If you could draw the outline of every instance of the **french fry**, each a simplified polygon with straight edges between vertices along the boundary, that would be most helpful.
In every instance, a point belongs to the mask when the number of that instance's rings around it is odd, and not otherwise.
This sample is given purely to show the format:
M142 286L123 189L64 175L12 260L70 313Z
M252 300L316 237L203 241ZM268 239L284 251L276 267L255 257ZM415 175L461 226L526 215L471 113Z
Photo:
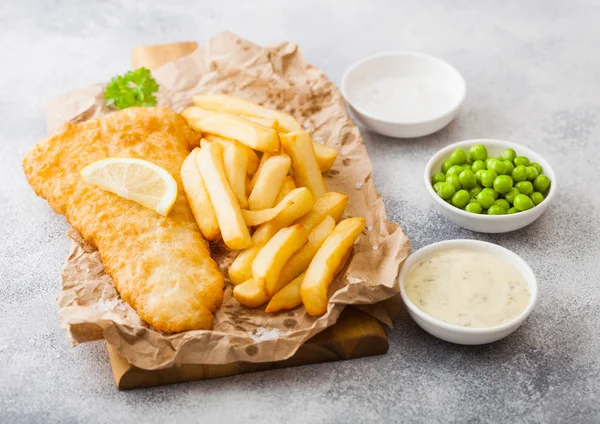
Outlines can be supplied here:
M341 218L348 200L348 196L342 193L334 192L330 192L317 200L313 208L305 215L295 222L304 225L308 232L310 231L323 220L326 215L332 216L336 222Z
M315 203L314 198L310 190L302 187L297 189L297 193L294 203L284 210L272 220L257 227L252 236L253 246L248 249L242 250L231 264L229 268L228 274L231 281L234 285L240 284L252 278L252 264L261 247L265 244L281 229L290 225L299 218L306 214L312 208Z
M334 229L336 225L335 220L330 216L326 216L321 223L314 228L308 235L308 242L299 249L287 262L281 272L274 290L276 292L287 284L296 277L307 269L316 253L329 235Z
M235 143L244 147L246 150L248 158L248 167L247 171L249 175L254 175L258 167L260 159L259 158L254 150L234 140L218 136L211 134L204 134L202 139L211 142L216 142L220 144L224 149L228 147L231 143Z
M277 119L279 124L279 132L285 132L300 131L303 127L291 116L282 112L265 108L246 100L231 96L220 94L214 95L197 95L192 99L196 105L205 109L242 115Z
M284 150L291 158L295 181L298 186L303 186L309 188L317 200L328 192L327 191L315 154L312 141L310 136L307 132L299 131L281 135L281 143Z
M196 159L200 149L196 147L187 157L183 162L180 173L185 192L191 209L195 219L205 239L210 240L215 240L220 234L216 213L212 204L201 176L196 164Z
M234 287L233 292L235 299L241 304L248 307L253 308L260 306L267 302L269 299L255 279L250 279Z
M248 120L259 124L276 130L279 128L279 124L277 119L275 118L270 118L251 116L247 115L243 117Z
M313 141L313 146L315 154L321 173L327 172L332 166L336 159L338 154L336 150L332 148L319 143Z
M203 147L197 155L197 166L204 182L211 202L215 210L219 226L223 240L228 247L233 250L238 250L248 248L253 244L238 202L236 197L229 183L224 169L222 147L216 143L210 143L205 147Z
M198 107L192 106L184 110L182 114L194 130L236 140L249 147L256 150L273 153L277 153L280 148L280 143L277 131L238 116L204 110Z
M296 188L289 193L272 208L260 210L242 210L247 226L257 226L266 222L273 220L287 208L292 206L294 203L304 201L306 195L301 188Z
M293 309L302 304L300 290L302 282L305 276L306 272L303 272L275 294L271 299L265 308L265 312L269 312L269 313Z
M308 240L307 233L302 225L298 224L290 227L281 228L262 248L255 258L252 264L252 272L254 278L265 293L269 296L275 293L276 284L282 269L291 256L299 250Z
M305 271L280 290L272 297L265 309L265 312L277 312L283 310L289 310L301 305L302 301L300 291L301 285L306 273ZM351 255L352 249L349 249L335 273L337 275L345 266Z
M223 151L223 159L225 172L232 189L236 196L240 206L243 210L248 207L248 199L246 193L246 177L248 165L248 157L247 152L248 148L238 143L230 143Z
M289 175L285 177L280 190L277 196L276 200L276 204L280 203L280 202L288 193L297 188L294 178L290 175Z
M248 206L250 210L257 210L271 208L274 204L284 180L290 168L291 160L289 156L282 154L269 157L258 170L256 181L248 198Z
M300 289L302 301L309 315L321 315L325 313L327 309L328 298L327 293L329 286L333 280L335 273L347 252L353 247L353 244L364 228L365 224L365 218L349 218L340 222L333 231L327 238L312 260L307 270Z
M276 293L296 277L307 269L312 259L329 234L332 232L335 226L335 221L332 217L328 216L314 229L308 235L308 241L287 261L282 269L278 279L272 289L272 293ZM241 284L246 287L241 289L244 294L244 301L239 302L243 304L261 305L269 300L270 297L260 288L258 279L251 279Z
M256 171L250 181L247 187L248 196L250 194L255 185L259 175L259 171L264 164L267 160L268 159L274 155L267 153L263 153L258 163Z

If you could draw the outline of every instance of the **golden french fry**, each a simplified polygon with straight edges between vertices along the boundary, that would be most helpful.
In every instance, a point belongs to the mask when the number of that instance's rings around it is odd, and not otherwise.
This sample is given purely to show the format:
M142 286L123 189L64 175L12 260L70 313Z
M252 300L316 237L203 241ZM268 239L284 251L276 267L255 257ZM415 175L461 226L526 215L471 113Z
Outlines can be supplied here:
M197 155L197 165L209 195L210 200L216 212L218 222L223 240L228 247L233 250L238 250L247 248L252 245L252 241L238 202L236 197L228 181L224 168L222 147L216 143L208 143L207 147L203 147Z
M236 140L244 144L253 149L266 152L277 153L280 148L280 143L277 131L238 116L204 110L198 107L192 106L184 110L182 114L194 130Z
M247 171L249 175L254 175L258 167L260 159L259 158L254 150L234 140L218 136L211 134L204 134L203 136L205 141L211 142L215 142L220 143L224 150L232 143L242 146L246 149L246 151L248 158L248 167Z
M335 273L347 252L353 247L353 244L364 228L365 224L365 218L349 218L340 222L333 231L327 238L312 260L307 270L300 289L302 301L308 314L313 315L320 315L326 313L328 300L327 291L335 275Z
M315 154L312 141L310 136L307 132L299 131L281 135L281 143L284 150L291 158L295 181L298 186L303 186L309 188L317 200L328 192L327 191Z
M248 194L250 194L255 185L259 175L259 171L264 165L264 164L267 160L268 159L274 155L267 153L263 153L258 163L256 172L255 172L253 176L249 182L247 189Z
M332 166L336 159L338 154L336 150L332 148L319 143L313 141L313 147L315 154L321 173L327 172Z
M306 273L303 272L275 294L271 299L265 308L265 312L275 312L293 309L302 304L302 301L300 291L301 285Z
M282 269L291 256L299 250L308 240L307 233L302 225L298 224L290 227L281 228L262 248L255 258L252 264L252 268L253 276L265 293L269 296L274 294L277 281Z
M245 115L244 118L248 120L259 124L276 130L279 128L279 124L277 119L273 118L269 118L253 116Z
M196 164L196 159L200 149L196 147L187 157L183 162L180 173L185 192L193 214L198 225L205 239L210 240L215 240L220 234L216 213L212 204L201 176Z
M289 156L282 154L269 157L258 170L256 176L256 181L248 198L248 205L250 210L257 210L271 208L275 203L277 195L290 168L291 160Z
M297 188L291 191L272 208L254 211L252 210L242 210L247 226L257 226L266 222L273 220L287 208L291 207L294 203L299 202L306 201L306 196L304 191Z
M280 202L288 193L297 188L294 178L290 175L289 175L285 177L280 190L277 196L276 200L276 204L280 203Z
M307 269L312 259L329 234L332 232L335 226L335 221L332 217L328 216L314 229L308 235L308 240L285 264L272 290L273 293L276 293L296 277ZM259 280L255 279L250 279L242 284L244 287L243 292L246 293L246 302L252 304L264 304L269 298L259 286ZM239 303L247 304L241 301Z
M330 192L317 200L313 208L305 215L295 222L304 225L308 232L310 231L323 220L326 215L332 216L336 222L341 218L348 200L348 196L342 193L334 192Z
M248 157L247 152L248 148L238 143L230 143L223 151L223 158L225 171L232 189L236 196L240 206L243 210L248 207L248 199L246 193L246 177L248 165Z
M228 274L231 281L234 285L240 284L252 278L252 264L261 247L281 229L290 225L299 218L306 214L312 208L315 203L313 195L308 189L303 187L296 189L298 193L294 195L294 203L284 210L272 220L257 227L252 236L253 246L240 252L229 268Z
M206 109L242 115L277 119L279 124L279 131L284 132L300 131L303 127L291 116L282 112L265 108L246 100L231 96L220 94L214 95L197 95L192 99L196 105Z
M267 302L269 298L264 292L258 283L254 279L250 279L234 287L233 292L235 299L241 304L248 307L254 308L262 305Z
M274 290L276 292L287 284L296 277L307 269L316 253L329 235L336 226L335 220L330 216L326 216L321 223L314 228L308 235L308 242L304 245L286 262L284 267L281 272Z

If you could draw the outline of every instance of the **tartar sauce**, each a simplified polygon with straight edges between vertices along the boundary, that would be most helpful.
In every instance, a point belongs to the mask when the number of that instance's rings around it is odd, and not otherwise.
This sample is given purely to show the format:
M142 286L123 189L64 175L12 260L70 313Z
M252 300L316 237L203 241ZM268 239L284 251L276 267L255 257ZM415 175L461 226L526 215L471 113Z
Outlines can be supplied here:
M495 326L507 322L519 315L527 306L530 296L528 285L524 277L511 263L504 259L485 252L466 249L449 249L437 253L415 265L408 274L404 284L407 296L420 309L427 314L444 322L461 326L481 328Z

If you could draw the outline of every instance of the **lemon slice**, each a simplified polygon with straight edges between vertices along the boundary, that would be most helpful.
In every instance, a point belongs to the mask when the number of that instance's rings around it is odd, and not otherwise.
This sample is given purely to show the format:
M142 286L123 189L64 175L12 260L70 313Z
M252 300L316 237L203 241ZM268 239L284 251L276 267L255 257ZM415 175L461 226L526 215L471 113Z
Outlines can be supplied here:
M91 163L81 171L81 175L85 181L122 197L136 202L165 216L170 212L175 202L178 191L176 182L168 171L148 161L132 158L108 158Z

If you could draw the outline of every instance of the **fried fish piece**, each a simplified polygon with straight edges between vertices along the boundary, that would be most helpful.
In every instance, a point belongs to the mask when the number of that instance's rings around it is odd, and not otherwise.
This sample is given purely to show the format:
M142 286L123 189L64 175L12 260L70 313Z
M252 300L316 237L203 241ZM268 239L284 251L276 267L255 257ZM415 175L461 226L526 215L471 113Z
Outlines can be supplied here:
M69 223L80 232L86 241L97 248L107 273L111 276L122 298L130 304L144 320L157 329L167 332L212 328L213 314L222 302L224 280L196 223L187 200L180 176L181 165L191 150L198 145L200 136L189 127L182 116L166 108L130 108L79 124L66 124L60 131L36 144L26 155L23 165L28 181L38 195L46 199L55 212L65 215ZM92 162L110 157L130 157L148 160L166 169L178 183L178 197L170 214L166 218L149 209L85 182L80 174L81 169Z

